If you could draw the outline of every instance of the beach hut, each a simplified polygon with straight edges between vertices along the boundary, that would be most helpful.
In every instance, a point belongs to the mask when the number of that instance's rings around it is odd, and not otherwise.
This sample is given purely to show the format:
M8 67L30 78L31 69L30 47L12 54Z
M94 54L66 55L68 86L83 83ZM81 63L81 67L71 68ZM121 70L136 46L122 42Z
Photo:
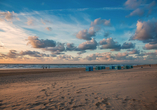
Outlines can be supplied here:
M93 71L93 67L91 66L87 66L86 69L86 71Z
M115 66L115 70L121 70L121 66Z
M101 70L101 66L97 66L96 65L95 70Z
M101 69L105 69L105 66L101 66Z
M115 69L115 66L110 66L110 69Z
M128 69L132 68L128 65L126 65L122 67L124 68L122 69Z

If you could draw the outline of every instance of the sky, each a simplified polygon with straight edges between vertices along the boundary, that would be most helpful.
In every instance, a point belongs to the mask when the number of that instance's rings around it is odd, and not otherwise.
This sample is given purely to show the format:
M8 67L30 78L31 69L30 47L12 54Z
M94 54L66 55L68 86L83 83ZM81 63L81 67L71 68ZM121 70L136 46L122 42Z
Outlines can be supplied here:
M62 64L155 64L157 61L157 13L156 15L157 7L157 0L13 0L0 0L0 63L29 63Z

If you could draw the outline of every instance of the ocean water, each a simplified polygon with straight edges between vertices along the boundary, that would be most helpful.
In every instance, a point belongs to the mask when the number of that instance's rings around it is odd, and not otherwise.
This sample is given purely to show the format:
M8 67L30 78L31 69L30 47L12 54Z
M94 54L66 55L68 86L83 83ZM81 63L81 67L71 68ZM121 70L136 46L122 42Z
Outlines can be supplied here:
M108 67L112 65L116 66L117 65L119 64L0 64L0 68L1 70L6 69L42 69L47 67L47 69L52 68L85 68L87 66L93 66L94 67L99 66L103 66ZM121 66L123 66L122 64Z

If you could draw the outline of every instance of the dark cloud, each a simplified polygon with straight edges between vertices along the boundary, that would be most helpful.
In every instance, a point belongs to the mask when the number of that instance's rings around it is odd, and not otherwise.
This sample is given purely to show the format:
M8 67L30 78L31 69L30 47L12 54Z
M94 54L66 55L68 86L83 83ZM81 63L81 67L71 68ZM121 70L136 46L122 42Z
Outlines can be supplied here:
M75 45L74 47L74 43L67 43L66 46L66 50L69 51L79 51L81 49L78 49Z
M91 50L92 50L96 49L98 44L95 39L92 38L92 40L84 42L77 47L81 50L88 50L86 49Z
M10 50L8 54L7 55L8 58L16 58L17 57L17 53L16 52L18 51L14 50Z
M22 57L26 55L30 56L31 57L49 57L49 55L48 54L44 54L36 51L32 51L28 50L19 52L19 53L15 50L11 50L6 54L4 54L0 53L0 58L3 59L1 58L6 59L11 58L16 59L14 58Z
M47 30L50 31L53 29L50 27L46 27Z
M135 48L135 44L134 44L130 42L129 43L125 42L124 42L121 48L122 49L126 49Z
M31 37L28 37L27 41L28 39L28 43L26 44L30 44L33 48L42 48L51 47L55 47L56 46L56 42L55 41L46 39L46 40L41 39L41 40L37 38L39 37L35 36L32 36L34 37L29 36Z
M42 49L45 51L49 51L54 54L64 54L60 52L66 51L65 50L65 45L64 47L65 43L59 43L59 41L55 47L50 47Z
M133 50L132 50L128 53L131 54L140 54L140 50L135 49Z
M16 50L11 50L7 53L9 54L4 54L0 53L0 58L3 59L12 58L16 58L18 55Z
M90 37L94 37L96 33L97 32L93 29L95 28L90 28L89 30L85 29L87 30L82 30L78 32L76 36L78 39L91 40L92 38Z
M49 55L41 53L37 51L32 51L28 50L26 51L22 51L18 54L22 56L27 55L33 57L49 57Z
M121 47L120 43L119 45L118 42L116 42L111 38L106 38L108 39L104 39L98 43L103 46L100 47L100 49L111 49L111 51L120 51Z

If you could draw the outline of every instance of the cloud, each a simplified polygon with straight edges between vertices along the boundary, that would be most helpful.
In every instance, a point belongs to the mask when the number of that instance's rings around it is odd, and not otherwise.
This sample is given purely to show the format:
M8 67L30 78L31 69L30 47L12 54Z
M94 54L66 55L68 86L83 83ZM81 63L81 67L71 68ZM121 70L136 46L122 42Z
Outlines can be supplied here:
M106 38L108 39L104 39L99 42L100 45L103 45L99 48L102 49L113 49L110 51L120 51L121 47L121 45L116 42L111 38Z
M106 26L110 26L110 24L111 26L110 19L109 20L98 18L93 21L95 22L91 22L91 26L102 25Z
M46 24L42 18L41 19L41 23L45 25Z
M0 47L3 47L4 44L0 41Z
M94 37L99 30L100 30L102 26L111 26L110 19L109 20L98 18L93 21L95 22L91 22L91 26L90 26L89 30L85 29L78 32L76 36L78 39L91 40L92 38L90 37Z
M99 57L98 56L97 54L92 54L88 56L87 55L85 59L91 61L91 60L95 60Z
M35 36L31 36L33 37L29 36L27 40L28 40L28 44L27 42L28 46L29 44L34 48L42 48L51 47L55 47L56 46L56 42L55 41L46 39L46 40L41 39L41 40L37 38L39 37Z
M140 54L140 50L135 49L133 50L132 50L128 53L131 54Z
M16 18L18 20L20 19L18 18L16 13L13 12L15 11L9 12L10 11L4 12L0 11L0 17L1 19L9 21L13 19L14 18Z
M4 54L0 53L0 58L3 59L13 58L17 58L18 55L16 50L11 50L6 54Z
M18 51L28 48L26 45L27 41L24 40L30 35L30 32L27 31L16 25L12 24L8 22L0 22L0 42L1 40L0 45L1 45L6 48L0 51L3 52L7 52L7 51L16 49Z
M128 55L128 53L126 52L122 53L118 52L120 53L114 55L114 59L119 60L126 60Z
M110 36L108 35L112 34L108 31L109 32L105 32L104 37L106 37L106 38Z
M7 55L8 58L16 58L17 57L17 53L16 52L18 51L14 50L10 50L8 54Z
M50 31L53 29L50 27L46 27L47 30Z
M30 18L28 18L26 24L27 22L27 25L31 26L29 25L34 25L34 20Z
M87 52L84 50L81 51L76 54L78 54L80 55Z
M142 0L127 0L124 5L128 8L130 9L134 9L140 6L140 4L144 1Z
M67 43L66 47L66 51L80 51L76 54L80 54L78 55L85 53L86 53L86 51L81 49L82 48L79 48L73 45L75 44L71 43Z
M98 44L95 39L92 38L92 40L84 42L80 44L79 44L78 48L81 50L88 50L86 49L92 50L96 49Z
M32 57L49 57L49 55L48 54L44 54L37 51L33 51L29 50L19 52L19 53L15 50L11 50L6 54L4 54L0 53L0 59L8 59L12 58L13 59L26 56L26 55Z
M48 23L51 24L49 23L53 24L48 20L43 20L41 17L41 23L45 25L46 24Z
M144 22L138 21L136 25L137 27L135 34L129 39L132 40L139 40L145 43L151 43L152 45L157 43L157 22L155 21L150 21Z
M153 49L157 50L157 42L156 44L152 44L148 43L149 44L145 44L144 49L151 50L149 49Z
M110 52L103 52L105 53L100 53L92 54L88 56L85 57L84 60L89 60L90 61L94 60L101 61L110 61L108 62L115 61L113 62L118 61L129 61L132 60L130 61L135 60L137 59L137 57L129 56L129 53L125 52L124 53L120 53L120 52L116 54L114 54ZM143 58L142 56L141 58Z
M138 8L132 12L127 16L125 17L137 16L135 15L142 16L144 15L144 10L140 8Z
M129 17L137 15L139 16L143 16L145 12L146 13L147 11L147 16L150 15L153 9L153 8L156 4L155 0L148 4L143 4L146 3L145 0L127 0L125 3L126 8L131 9L136 9L134 10L127 16L125 17Z
M62 60L75 61L79 61L80 59L80 57L74 57L70 55L61 55L57 57L58 60Z
M66 50L69 51L79 51L79 50L75 45L74 47L74 43L67 43L66 46Z
M78 39L91 40L91 37L95 36L96 32L95 33L94 29L90 28L88 31L87 29L79 31L76 36Z
M129 43L125 42L124 42L121 48L122 49L126 49L135 48L135 44L134 44L130 42Z
M22 56L27 55L33 57L49 57L49 55L38 52L39 51L35 51L25 50L27 51L22 51L18 54Z
M42 49L45 51L49 51L53 54L65 54L60 52L66 51L65 50L65 45L64 47L65 43L60 43L58 42L55 47L50 47Z
M154 52L148 52L143 54L147 55L148 56L144 59L149 60L151 60L156 61L157 59L157 50Z

